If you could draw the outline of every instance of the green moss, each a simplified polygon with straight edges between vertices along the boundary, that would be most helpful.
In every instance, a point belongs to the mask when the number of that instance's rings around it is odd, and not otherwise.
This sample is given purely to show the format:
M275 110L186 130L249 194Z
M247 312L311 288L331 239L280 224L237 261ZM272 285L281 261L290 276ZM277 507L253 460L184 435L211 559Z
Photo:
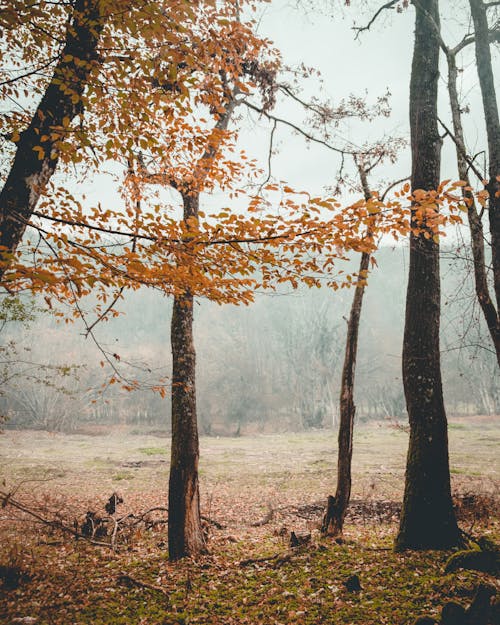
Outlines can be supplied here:
M166 455L167 451L166 447L147 447L145 448L139 448L138 451L143 454L150 456L157 455Z
M126 472L119 472L115 474L110 478L114 481L118 481L129 480L134 479L134 475L132 473Z

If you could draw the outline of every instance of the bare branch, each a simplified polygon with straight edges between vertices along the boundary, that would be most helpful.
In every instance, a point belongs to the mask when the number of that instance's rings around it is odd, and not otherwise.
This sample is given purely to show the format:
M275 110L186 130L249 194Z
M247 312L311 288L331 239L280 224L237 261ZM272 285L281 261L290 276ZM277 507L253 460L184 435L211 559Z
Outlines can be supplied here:
M397 4L399 0L392 0L381 6L374 15L365 27L352 27L356 32L355 40L357 40L360 34L365 31L369 30L373 24L384 10L391 9Z
M398 180L392 183L386 188L381 196L381 200L383 203L385 199L390 190L397 186L398 185L411 179L411 178L412 177L408 176L406 177Z
M269 147L268 153L267 174L266 178L259 186L257 191L257 195L260 195L264 186L270 181L272 173L272 156L274 135L277 127L277 121L273 119L273 126L270 134Z
M463 147L448 127L444 124L440 118L437 119L439 123L445 131L446 135L450 136L453 141L467 162L470 168L474 173L478 179L482 184L484 180L484 176L479 171L474 164L471 158L467 154L464 150Z
M295 124L285 119L276 116L246 100L242 100L242 103L246 105L249 108L266 117L271 121L273 121L289 127L296 131L310 141L322 145L335 152L343 155L348 154L353 155L364 154L368 154L371 152L365 152L362 150L347 150L336 147L323 140L313 136Z
M53 63L59 58L59 55L53 57L48 61L40 66L37 67L32 70L25 73L6 80L0 82L0 87L7 85L31 76L36 74L50 66Z
M118 577L118 583L124 584L128 586L135 586L137 587L155 591L163 595L169 600L168 592L163 588L159 586L148 583L140 580L127 574L123 574Z
M91 539L85 536L72 528L65 525L60 521L47 519L42 516L37 512L31 509L27 506L12 498L11 493L7 493L0 491L1 506L5 507L9 505L18 510L34 518L38 521L43 524L71 535L77 538L86 540L92 544L109 548L113 548L111 544Z

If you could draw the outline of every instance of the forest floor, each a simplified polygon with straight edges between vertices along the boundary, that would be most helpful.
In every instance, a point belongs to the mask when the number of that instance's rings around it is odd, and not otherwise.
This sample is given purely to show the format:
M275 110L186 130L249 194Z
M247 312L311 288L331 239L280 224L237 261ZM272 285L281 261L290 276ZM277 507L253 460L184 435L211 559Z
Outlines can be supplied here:
M336 434L330 431L231 438L202 437L200 471L202 513L206 519L209 553L196 561L167 562L165 509L141 515L152 508L165 508L167 500L169 441L165 433L128 428L90 429L72 435L6 430L0 437L0 492L4 493L0 517L0 624L77 625L284 624L409 625L421 614L438 615L444 602L451 600L467 605L480 581L499 586L498 581L483 572L461 571L446 575L442 572L449 553L428 552L396 554L393 550L403 486L407 433L386 422L357 427L354 448L353 500L342 545L320 537L318 529L327 495L333 492L336 469ZM498 513L500 423L491 419L463 419L450 422L450 456L453 486L462 529L477 536L500 537ZM106 518L104 507L113 491L124 499L113 516L122 523L108 522L108 537L96 538L97 542L114 542L114 549L73 538L71 531L82 524L88 510ZM307 545L289 549L290 532L312 535ZM359 576L361 591L349 591L344 583L353 573Z

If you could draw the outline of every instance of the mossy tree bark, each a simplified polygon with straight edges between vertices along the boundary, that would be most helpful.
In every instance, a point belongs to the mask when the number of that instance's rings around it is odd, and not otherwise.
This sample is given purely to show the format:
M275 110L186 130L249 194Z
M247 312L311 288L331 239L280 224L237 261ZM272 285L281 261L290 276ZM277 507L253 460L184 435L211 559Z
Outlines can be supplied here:
M207 551L201 522L198 472L199 452L199 442L196 403L196 374L195 369L196 359L193 332L193 295L187 287L185 292L174 297L174 301L171 325L171 344L173 361L172 376L172 438L169 489L168 542L170 560L177 560L187 556L196 556ZM181 194L183 203L183 218L188 228L192 221L198 221L200 193L212 160L216 155L221 144L213 144L208 146L204 154L195 165L193 172L193 182L181 185L181 189L176 185ZM230 94L228 101L223 103L223 111L214 127L219 130L226 131L237 102L234 94Z
M171 324L171 344L173 361L172 376L172 436L169 487L168 542L170 560L177 560L186 556L195 556L205 551L206 547L201 523L198 474L199 448L196 402L196 392L195 369L196 359L193 335L193 295L188 290L183 294L175 296ZM183 194L184 220L198 217L199 194Z
M446 414L443 399L439 348L440 300L439 246L430 232L424 230L410 235L410 260L406 306L403 354L403 380L410 427L403 508L396 544L396 549L447 549L460 543L460 534L456 521L451 495ZM426 17L428 13L439 26L438 0L420 0L415 2L416 14L415 42L410 85L410 116L412 159L412 191L437 189L440 179L440 163L441 143L437 123L437 97L439 70L439 36Z

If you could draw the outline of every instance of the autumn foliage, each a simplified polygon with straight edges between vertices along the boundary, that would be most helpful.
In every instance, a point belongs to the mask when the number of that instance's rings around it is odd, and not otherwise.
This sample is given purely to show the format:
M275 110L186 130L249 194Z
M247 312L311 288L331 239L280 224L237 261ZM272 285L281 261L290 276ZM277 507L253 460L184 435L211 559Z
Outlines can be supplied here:
M0 18L8 48L3 53L0 93L3 102L23 101L23 106L1 111L0 128L7 153L5 169L30 128L40 139L32 148L37 160L57 163L57 173L37 189L39 200L31 215L22 213L23 229L29 226L21 245L5 246L3 286L13 293L25 289L42 291L46 297L74 302L94 291L104 303L112 292L125 287L153 286L169 293L181 293L187 288L197 296L233 303L251 301L254 290L285 284L345 286L356 278L332 271L336 261L350 251L374 250L379 235L405 236L410 226L408 188L384 203L376 197L345 206L332 199L314 197L283 184L269 185L255 197L245 189L246 182L257 179L261 172L236 145L237 131L217 128L217 122L229 101L235 106L252 94L265 108L274 105L273 78L279 68L279 57L268 42L253 35L251 22L243 23L233 3L197 2L130 2L81 0L74 8L66 3L39 3L11 2ZM186 224L176 202L162 192L165 187L195 193L223 189L237 201L238 209L224 208ZM122 203L90 205L83 194L72 193L74 182L92 185L93 176L109 167L110 161L121 165ZM433 194L412 198L418 204L417 217L434 236L446 219L437 209L451 198L442 187ZM96 41L96 49L81 59L65 52L83 24ZM42 110L44 97L54 86L69 99L71 106L60 119Z

